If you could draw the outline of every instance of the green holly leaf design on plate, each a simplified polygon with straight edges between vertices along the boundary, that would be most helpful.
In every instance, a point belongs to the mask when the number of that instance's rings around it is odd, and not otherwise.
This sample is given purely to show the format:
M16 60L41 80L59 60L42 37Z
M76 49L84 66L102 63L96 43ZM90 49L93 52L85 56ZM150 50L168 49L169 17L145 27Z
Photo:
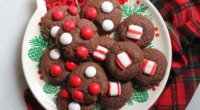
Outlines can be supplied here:
M145 89L145 91L137 91L135 88L133 91L133 97L132 95L133 100L137 101L135 102L143 103L147 101L149 97L148 93Z
M59 92L61 87L59 86L57 86L47 83L43 86L43 91L47 94L55 94Z
M28 55L29 57L32 61L39 62L41 57L43 53L43 48L41 47L32 47L34 48L30 48L28 52Z
M153 44L151 43L145 48L152 48L153 46Z
M30 43L32 47L39 47L44 48L48 47L49 44L48 43L40 34L37 38L36 35L31 41L30 39Z

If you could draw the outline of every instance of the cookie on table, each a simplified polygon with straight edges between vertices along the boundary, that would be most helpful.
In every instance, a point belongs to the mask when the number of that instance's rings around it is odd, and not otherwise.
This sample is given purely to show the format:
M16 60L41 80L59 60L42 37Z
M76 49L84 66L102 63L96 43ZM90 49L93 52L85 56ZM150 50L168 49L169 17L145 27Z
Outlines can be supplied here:
M70 73L71 72L65 69L65 64L61 59L61 55L60 51L56 48L51 48L53 49L47 48L43 54L43 55L41 59L40 64L42 72L42 76L43 76L45 81L49 83L56 84L61 84L66 81L67 78Z
M110 33L108 32L113 32L118 26L121 21L122 15L122 11L121 6L118 2L117 0L96 0L94 3L94 0L88 0L87 2L82 9L82 15L83 17L94 21L97 26L98 28L99 26L99 31L101 34Z
M89 105L80 104L74 101L73 100L70 93L68 91L66 85L64 85L61 90L58 96L57 102L57 106L58 110L94 110L96 106L96 103L88 104Z
M63 26L65 22L69 20L73 20L75 21L80 18L78 13L78 9L76 7L72 6L71 6L67 8L66 6L57 6L49 10L41 20L41 34L45 37L43 38L50 39L55 39L56 36L58 31L61 29L64 29L64 26Z
M145 49L143 50L144 56L144 62L142 68L142 73L137 75L135 79L135 82L140 83L138 84L142 86L140 87L146 88L150 88L156 85L157 84L164 78L167 66L167 60L164 54L159 51L160 50L154 49Z
M125 104L130 98L132 96L133 86L131 81L125 82L116 82L110 81L112 82L108 82L108 90L107 94L101 96L99 100L101 106L106 108L109 109L114 110L118 109L117 110L121 108L121 107L125 105Z
M107 77L102 67L100 66L96 63L90 62L85 62L87 63L80 64L70 75L67 82L68 89L69 91L72 95L73 100L79 103L84 104L90 104L97 101L100 94L101 95L106 94L107 90Z
M119 40L124 41L130 41L135 43L142 48L144 48L149 45L152 41L154 37L154 27L151 21L144 17L145 16L139 15L133 15L129 17L122 22L120 24L118 27L118 31L117 29Z
M110 48L106 58L106 65L109 72L112 76L114 78L117 80L120 80L125 81L129 80L133 78L137 75L141 73L142 70L141 69L144 58L144 56L142 50L135 44L131 42L126 41L124 42L118 42L112 45L111 48Z

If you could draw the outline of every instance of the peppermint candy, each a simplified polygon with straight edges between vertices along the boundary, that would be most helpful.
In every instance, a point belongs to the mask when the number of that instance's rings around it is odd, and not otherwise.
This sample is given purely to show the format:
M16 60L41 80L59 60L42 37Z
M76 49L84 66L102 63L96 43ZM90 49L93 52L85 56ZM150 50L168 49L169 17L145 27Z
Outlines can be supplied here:
M93 52L93 56L96 60L103 61L105 60L106 56L107 52L108 54L108 49L102 46L98 46L96 50Z
M111 96L120 96L121 94L121 84L118 82L108 82L108 95Z
M121 69L125 69L131 65L132 64L132 60L129 55L125 52L122 52L116 55L116 61L118 65Z
M142 72L145 74L150 75L148 76L153 76L154 72L155 73L157 65L156 62L150 60L144 59L142 68Z
M136 41L140 40L141 37L143 32L143 28L139 26L135 25L129 25L129 27L127 33L127 37L133 40L137 40Z

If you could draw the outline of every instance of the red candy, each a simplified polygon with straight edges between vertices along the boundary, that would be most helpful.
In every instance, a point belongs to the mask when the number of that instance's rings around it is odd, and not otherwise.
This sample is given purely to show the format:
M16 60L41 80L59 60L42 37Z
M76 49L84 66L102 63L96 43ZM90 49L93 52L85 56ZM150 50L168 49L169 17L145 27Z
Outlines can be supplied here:
M70 85L73 87L80 87L82 82L82 81L80 77L76 75L75 75L71 77L70 81Z
M73 71L77 66L77 64L73 62L69 61L68 60L65 64L66 69L70 71Z
M69 94L67 90L66 89L62 89L60 92L61 97L65 99L68 99L69 98Z
M60 65L56 64L55 64L51 66L50 71L51 75L54 76L58 76L62 73L62 69Z
M55 9L52 14L53 19L58 21L63 19L64 17L64 11L61 9Z
M83 58L83 59L87 57L88 55L88 48L84 47L85 46L81 46L76 49L76 54L79 58Z
M87 27L82 28L81 33L82 37L85 39L89 39L93 36L94 32L91 28L86 26Z
M69 5L68 10L72 15L76 15L80 12L78 12L78 8L74 6L70 6Z
M94 95L96 95L100 93L101 89L99 84L97 83L91 83L89 87L89 92Z
M77 100L82 101L84 96L82 92L77 90L74 90L72 94L73 99Z
M67 31L70 31L74 29L76 25L76 22L73 20L67 20L64 24L63 28Z
M91 8L87 8L87 11L86 9L85 14L86 18L90 19L91 20L96 18L97 16L97 10L93 7L89 7Z

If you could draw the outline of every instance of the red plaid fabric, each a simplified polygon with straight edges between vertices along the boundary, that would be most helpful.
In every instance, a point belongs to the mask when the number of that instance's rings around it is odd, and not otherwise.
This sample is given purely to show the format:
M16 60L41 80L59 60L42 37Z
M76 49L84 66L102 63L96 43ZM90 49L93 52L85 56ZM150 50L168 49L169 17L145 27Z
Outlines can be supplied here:
M173 58L172 67L169 79L167 85L164 90L162 94L156 102L150 109L153 110L169 110L173 109L178 110L184 110L191 99L200 81L200 0L150 0L160 12L166 22L170 35L173 52ZM27 105L27 110L41 110L43 109L34 98L29 89L27 89L24 94ZM45 0L48 9L49 9L57 5L63 6L64 4L68 6L77 4L75 0ZM77 0L81 8L87 0ZM122 4L128 0L117 0Z

